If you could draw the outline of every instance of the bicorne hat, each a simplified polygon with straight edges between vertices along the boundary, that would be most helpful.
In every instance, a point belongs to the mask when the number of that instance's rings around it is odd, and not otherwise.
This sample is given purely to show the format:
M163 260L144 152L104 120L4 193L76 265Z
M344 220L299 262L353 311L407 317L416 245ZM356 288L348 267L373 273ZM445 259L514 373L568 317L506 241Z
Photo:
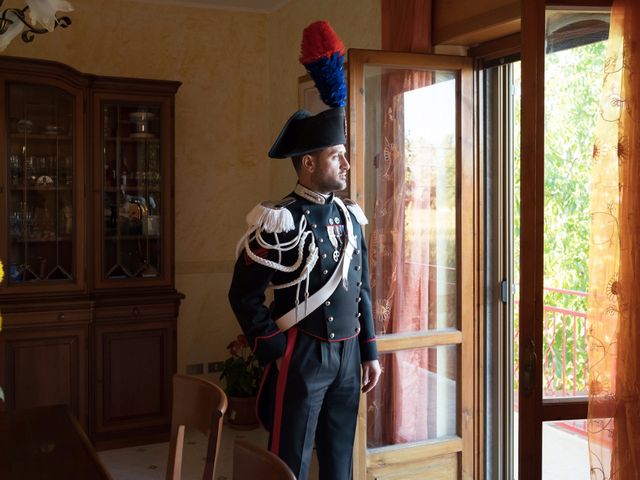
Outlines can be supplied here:
M294 113L287 121L268 154L272 158L285 158L299 156L325 148L346 143L345 124L345 113L343 107L326 110L312 116L307 110L300 110Z
M344 107L346 103L346 87L343 64L345 49L344 44L326 21L317 21L305 28L302 39L300 61L305 67L313 80L323 102L331 108L314 115L303 109L295 112L287 121L268 154L270 158L287 158L307 154L328 147L346 143L346 124Z

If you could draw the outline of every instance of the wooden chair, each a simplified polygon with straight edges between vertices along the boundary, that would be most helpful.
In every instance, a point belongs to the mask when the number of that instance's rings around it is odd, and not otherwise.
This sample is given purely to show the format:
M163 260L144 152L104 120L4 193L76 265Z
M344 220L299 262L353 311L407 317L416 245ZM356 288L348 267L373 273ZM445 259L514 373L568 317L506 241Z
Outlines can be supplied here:
M181 480L181 475L185 428L190 427L196 428L208 437L207 457L203 476L203 480L212 480L221 439L224 414L227 408L227 398L223 390L213 383L202 379L176 373L173 377L173 402L171 432L166 480Z
M233 480L296 480L295 476L285 462L275 455L267 450L242 440L237 440L234 442L233 465Z

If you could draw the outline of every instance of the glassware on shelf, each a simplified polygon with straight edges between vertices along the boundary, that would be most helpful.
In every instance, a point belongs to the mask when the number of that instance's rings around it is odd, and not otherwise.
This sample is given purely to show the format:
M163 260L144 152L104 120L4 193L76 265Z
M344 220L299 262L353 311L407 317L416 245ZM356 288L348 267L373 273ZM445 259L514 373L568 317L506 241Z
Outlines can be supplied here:
M22 182L22 170L20 162L20 156L17 154L12 154L9 156L10 176L10 181L12 186L19 186Z
M10 236L13 238L18 238L22 236L23 228L23 224L22 211L12 211L10 218Z
M60 174L61 180L60 185L69 186L73 185L73 171L72 156L65 156L61 163L60 168Z
M146 139L153 138L156 136L149 131L149 122L156 117L153 113L147 111L142 110L129 113L130 118L135 124L135 132L131 133L130 137L140 139Z
M33 123L31 120L25 119L21 119L17 121L17 129L18 133L28 134L32 132L33 130Z
M62 210L62 231L64 235L71 235L73 230L73 209L71 205L66 205Z

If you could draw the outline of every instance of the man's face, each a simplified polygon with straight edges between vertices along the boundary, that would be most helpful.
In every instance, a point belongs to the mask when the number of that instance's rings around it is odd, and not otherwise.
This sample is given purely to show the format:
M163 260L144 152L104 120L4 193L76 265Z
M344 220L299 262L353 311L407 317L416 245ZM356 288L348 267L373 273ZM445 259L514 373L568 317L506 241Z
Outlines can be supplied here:
M343 145L338 145L326 148L314 155L315 162L314 168L311 174L311 187L315 190L321 193L328 193L345 189L347 185L347 173L350 168L349 163L345 156L346 150Z

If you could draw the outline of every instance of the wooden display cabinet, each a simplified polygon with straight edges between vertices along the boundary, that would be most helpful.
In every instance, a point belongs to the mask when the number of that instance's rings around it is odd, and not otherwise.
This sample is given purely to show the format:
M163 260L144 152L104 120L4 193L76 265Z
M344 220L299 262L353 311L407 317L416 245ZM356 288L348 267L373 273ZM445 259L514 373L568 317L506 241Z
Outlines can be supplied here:
M3 162L0 171L0 223L6 226L0 236L0 255L6 274L0 289L0 308L6 320L0 336L0 382L8 399L0 408L13 409L60 403L68 404L95 443L107 446L166 438L170 424L172 375L176 370L176 325L181 296L174 288L174 139L174 98L179 82L101 77L83 74L58 63L0 57L0 149Z

